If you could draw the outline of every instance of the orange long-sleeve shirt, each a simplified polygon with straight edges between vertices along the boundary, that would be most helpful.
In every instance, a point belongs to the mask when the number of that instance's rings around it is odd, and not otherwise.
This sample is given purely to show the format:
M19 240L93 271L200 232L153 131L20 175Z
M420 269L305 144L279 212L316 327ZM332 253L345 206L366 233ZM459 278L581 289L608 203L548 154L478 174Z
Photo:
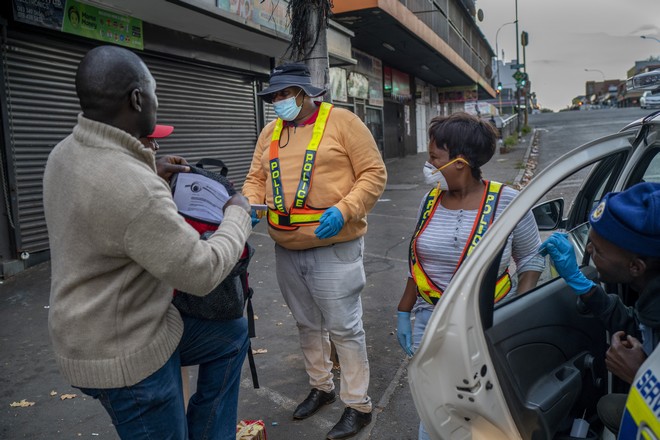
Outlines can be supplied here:
M293 231L283 231L269 227L269 233L275 242L288 249L296 250L312 248L350 240L363 236L367 230L366 216L383 192L387 178L386 168L372 135L362 121L350 111L334 107L329 116L323 137L318 148L311 181L311 187L307 199L307 206L318 208L337 207L344 217L344 226L336 236L321 241L313 234L317 226L302 226ZM279 155L285 206L289 208L293 202L300 179L304 156L312 136L313 124L284 127L281 135ZM257 142L250 169L242 190L243 194L254 204L266 203L269 207L274 208L269 162L269 148L275 124L274 120L262 130Z

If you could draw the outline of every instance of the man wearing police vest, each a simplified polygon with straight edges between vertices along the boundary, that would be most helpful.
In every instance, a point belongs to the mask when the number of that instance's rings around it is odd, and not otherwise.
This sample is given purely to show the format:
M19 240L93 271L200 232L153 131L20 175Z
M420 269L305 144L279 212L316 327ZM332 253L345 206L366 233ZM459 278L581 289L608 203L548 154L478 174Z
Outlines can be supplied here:
M330 355L330 340L334 342L341 367L341 399L346 406L342 417L326 436L330 439L346 438L354 435L371 421L372 402L368 395L369 373L360 293L366 282L363 263L363 237L367 230L366 216L383 192L386 182L386 170L373 136L361 120L351 112L314 99L324 94L325 90L312 85L310 72L304 64L294 63L276 67L271 74L269 87L258 93L266 102L272 103L278 119L268 124L260 134L243 191L252 204L268 204L266 216L270 234L275 243L278 284L285 300L296 320L311 392L293 413L293 419L305 419L336 398Z

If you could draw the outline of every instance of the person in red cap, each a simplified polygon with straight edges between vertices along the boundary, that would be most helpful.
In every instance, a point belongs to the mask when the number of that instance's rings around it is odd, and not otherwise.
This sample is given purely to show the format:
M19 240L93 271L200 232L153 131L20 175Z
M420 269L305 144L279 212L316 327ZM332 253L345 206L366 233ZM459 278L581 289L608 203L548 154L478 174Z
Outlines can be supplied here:
M187 166L174 156L160 157L161 169L159 178L153 150L138 140L154 133L158 107L155 81L144 61L129 49L108 45L92 48L82 59L76 71L76 91L82 111L73 132L51 150L43 176L44 209L51 252L51 282L48 325L55 361L67 382L103 405L121 439L235 440L241 368L249 346L247 319L212 321L182 315L172 303L172 293L175 288L202 297L216 287L236 265L252 230L249 201L237 192L223 206L223 221L217 231L204 241L177 211L169 185L161 178ZM197 387L185 412L180 367L199 364Z
M167 155L156 160L157 173L160 177L169 182L173 174L181 172L189 172L190 170L188 163L185 159L179 156ZM174 127L169 125L156 125L152 133L146 137L140 138L140 141L144 146L153 150L154 154L159 150L159 145L156 139L159 139L167 137L174 132Z
M586 278L579 269L573 248L565 233L555 233L542 244L540 250L541 254L550 256L557 271L579 298L602 323L612 336L605 362L608 370L627 383L632 383L638 369L660 342L660 183L646 183L635 185L622 192L607 194L590 214L589 221L591 228L586 249L598 271L599 281L627 285L640 295L633 306L626 306L617 294L607 294L600 285ZM617 434L625 405L626 394L608 394L598 401L598 415L611 432Z

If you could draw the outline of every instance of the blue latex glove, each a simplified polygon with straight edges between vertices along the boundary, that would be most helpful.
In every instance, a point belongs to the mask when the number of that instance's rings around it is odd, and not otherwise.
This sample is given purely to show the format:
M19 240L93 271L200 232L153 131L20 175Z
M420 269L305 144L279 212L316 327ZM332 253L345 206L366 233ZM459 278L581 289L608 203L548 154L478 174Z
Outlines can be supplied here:
M320 218L319 222L321 222L314 232L319 239L326 239L335 236L342 228L344 224L344 219L339 209L334 206L325 211Z
M413 356L412 345L412 332L410 316L412 314L409 312L398 311L397 314L398 323L397 324L397 335L398 341L400 345L404 351L408 356Z
M260 221L260 218L259 218L257 213L255 209L251 210L251 219L253 229Z
M539 251L542 256L549 255L553 262L557 272L574 291L578 295L582 295L588 293L596 284L585 277L581 272L577 264L574 249L566 234L562 233L553 233L541 246Z

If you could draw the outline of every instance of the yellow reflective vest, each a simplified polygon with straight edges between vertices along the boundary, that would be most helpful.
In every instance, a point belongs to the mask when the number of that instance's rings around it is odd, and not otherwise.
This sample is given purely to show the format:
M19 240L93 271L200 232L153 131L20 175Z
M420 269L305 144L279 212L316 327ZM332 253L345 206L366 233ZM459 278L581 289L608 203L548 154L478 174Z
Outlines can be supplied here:
M295 230L302 226L318 225L321 216L327 208L311 208L305 203L311 187L314 165L318 148L324 133L328 118L333 106L323 101L320 106L319 112L313 127L312 137L306 151L298 187L295 194L295 198L291 206L287 209L284 198L279 159L279 141L284 124L281 118L277 119L272 136L269 151L269 158L271 181L273 189L273 201L275 208L268 208L268 222L271 227L282 230Z
M660 439L660 350L658 346L641 366L629 391L618 435L618 440L631 439L643 439L647 440Z
M421 214L419 219L409 247L409 264L411 273L417 287L418 293L425 301L435 305L444 292L428 277L417 256L417 239L424 230L433 216L438 206L442 196L442 192L438 186L429 192L423 205ZM475 219L471 233L454 272L455 273L468 255L472 252L494 219L498 201L503 187L502 183L491 181L483 181L486 185L478 214ZM497 280L495 294L495 302L501 300L511 289L511 279L507 268Z

